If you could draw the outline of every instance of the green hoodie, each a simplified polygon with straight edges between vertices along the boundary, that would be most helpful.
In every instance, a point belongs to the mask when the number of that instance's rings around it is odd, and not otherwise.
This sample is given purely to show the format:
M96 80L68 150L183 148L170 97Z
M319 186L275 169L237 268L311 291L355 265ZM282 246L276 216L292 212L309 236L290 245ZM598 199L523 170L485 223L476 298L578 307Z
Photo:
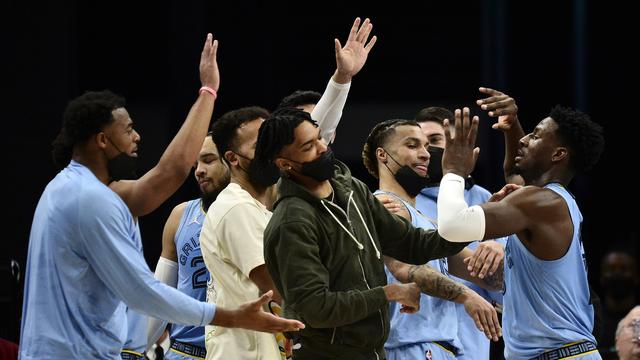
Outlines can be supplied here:
M298 319L306 324L306 328L299 333L301 348L294 351L294 359L386 359L383 347L389 332L388 302L382 287L387 283L381 253L411 264L424 264L430 260L450 256L462 250L468 243L452 243L441 238L436 231L426 231L415 228L403 218L390 214L362 182L352 177L348 168L343 163L336 161L334 176L330 181L335 195L333 202L317 198L300 185L289 178L282 178L279 189L280 197L274 205L273 215L264 233L265 262L274 282L284 299L286 317Z

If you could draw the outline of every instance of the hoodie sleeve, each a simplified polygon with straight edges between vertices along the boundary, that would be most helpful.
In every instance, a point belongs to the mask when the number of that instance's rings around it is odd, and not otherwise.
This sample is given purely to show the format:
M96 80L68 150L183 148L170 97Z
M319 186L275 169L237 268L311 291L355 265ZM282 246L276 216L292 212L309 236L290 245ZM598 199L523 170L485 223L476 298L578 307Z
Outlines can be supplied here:
M329 286L330 280L329 272L321 260L316 231L310 223L296 221L283 223L273 230L265 240L265 259L269 271L285 301L285 305L300 316L300 320L314 328L326 328L337 327L354 323L367 317L388 304L384 291L381 287L368 290L331 291Z
M431 260L445 257L453 255L461 251L468 243L452 243L440 237L437 230L425 230L420 228L416 228L407 220L399 216L391 214L371 192L365 189L368 204L370 208L381 245L383 254L411 264L423 264ZM360 182L360 186L366 186Z

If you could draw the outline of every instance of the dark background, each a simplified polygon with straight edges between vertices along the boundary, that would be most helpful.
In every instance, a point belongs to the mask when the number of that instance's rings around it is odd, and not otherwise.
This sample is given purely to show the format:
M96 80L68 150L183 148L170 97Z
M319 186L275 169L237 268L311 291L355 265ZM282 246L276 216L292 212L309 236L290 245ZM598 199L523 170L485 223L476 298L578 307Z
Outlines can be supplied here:
M528 132L557 103L579 108L605 127L607 146L599 165L590 173L576 177L571 186L584 215L583 237L592 283L598 290L599 262L608 249L618 243L637 255L637 199L635 182L637 123L637 21L631 6L601 1L509 2L502 0L431 2L390 2L379 6L324 2L200 1L153 2L146 5L130 2L11 2L3 5L2 79L4 180L7 203L4 228L8 230L0 251L3 308L0 337L17 340L21 288L6 275L10 258L16 260L24 271L31 219L42 190L56 173L50 157L51 143L59 129L66 102L87 90L110 89L127 97L128 109L142 137L139 174L153 167L182 123L197 94L199 56L207 31L220 41L218 56L221 73L221 85L213 119L240 106L258 105L273 109L282 97L297 89L323 90L335 67L333 37L344 42L354 17L371 17L378 40L362 72L355 77L333 149L358 177L376 187L359 159L365 136L376 122L396 117L411 118L422 107L438 105L449 107L471 106L476 113L477 86L494 87L515 97L519 106L521 121ZM502 186L503 136L489 128L493 120L482 115L480 136L481 156L474 175L477 182L493 192ZM146 258L152 269L160 253L162 227L172 207L198 195L194 180L190 177L182 188L157 211L140 219Z

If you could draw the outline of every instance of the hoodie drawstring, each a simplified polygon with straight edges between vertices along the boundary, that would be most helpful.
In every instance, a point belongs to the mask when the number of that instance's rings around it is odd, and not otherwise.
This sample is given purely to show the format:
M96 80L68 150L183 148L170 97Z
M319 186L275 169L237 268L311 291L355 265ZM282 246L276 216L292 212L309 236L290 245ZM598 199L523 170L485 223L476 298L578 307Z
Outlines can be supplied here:
M348 203L352 203L354 206L364 226L369 237L370 241L374 248L376 253L377 258L380 259L380 253L377 247L369 230L365 221L354 200L352 199L353 191L350 191ZM326 204L324 200L321 199L321 203L333 218L340 226L352 239L356 244L359 250L363 250L364 248L363 246L356 238L339 220Z

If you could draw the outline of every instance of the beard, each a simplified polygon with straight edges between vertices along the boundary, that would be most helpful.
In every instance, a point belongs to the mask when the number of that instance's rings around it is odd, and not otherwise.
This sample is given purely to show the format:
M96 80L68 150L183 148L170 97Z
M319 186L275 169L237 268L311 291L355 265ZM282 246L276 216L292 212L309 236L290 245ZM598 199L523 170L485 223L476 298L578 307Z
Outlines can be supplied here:
M223 189L217 189L211 192L203 192L201 189L201 198L203 207L205 211L206 212L211 205L216 199L219 194L222 190Z

